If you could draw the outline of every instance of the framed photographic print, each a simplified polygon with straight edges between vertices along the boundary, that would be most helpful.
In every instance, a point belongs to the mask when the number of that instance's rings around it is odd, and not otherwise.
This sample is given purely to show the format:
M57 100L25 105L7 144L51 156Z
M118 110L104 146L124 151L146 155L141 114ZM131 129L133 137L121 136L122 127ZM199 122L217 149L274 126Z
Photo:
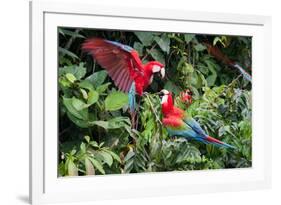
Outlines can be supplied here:
M270 80L271 66L270 56L271 22L270 17L168 10L110 7L88 4L39 1L30 3L30 58L30 146L30 201L34 204L134 197L244 190L270 187L271 181L271 126L269 121L271 113L264 108L270 106L271 94Z

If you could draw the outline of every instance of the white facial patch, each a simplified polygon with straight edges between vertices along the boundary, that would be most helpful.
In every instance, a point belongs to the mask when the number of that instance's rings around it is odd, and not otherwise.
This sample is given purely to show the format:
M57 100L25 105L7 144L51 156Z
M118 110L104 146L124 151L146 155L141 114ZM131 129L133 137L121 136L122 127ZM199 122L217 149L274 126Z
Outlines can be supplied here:
M150 85L153 81L153 75L151 75L149 82Z
M152 72L155 73L160 71L161 67L157 65L154 65L152 69Z
M167 103L168 97L168 95L165 95L162 97L161 104Z
M160 73L161 73L161 77L164 78L165 76L165 68L163 68L165 67L161 68Z
M161 89L163 90L159 91L165 95L162 97L161 104L167 103L169 92L169 91L165 89Z
M165 95L168 95L169 93L169 91L165 89L161 89L163 90L159 91Z

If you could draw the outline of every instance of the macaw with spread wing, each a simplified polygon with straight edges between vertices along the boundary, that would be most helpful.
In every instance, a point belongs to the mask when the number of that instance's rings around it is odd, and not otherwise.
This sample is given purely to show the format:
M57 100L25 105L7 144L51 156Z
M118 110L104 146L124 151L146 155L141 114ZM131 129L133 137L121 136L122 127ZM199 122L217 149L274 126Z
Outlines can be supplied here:
M93 38L85 41L82 46L82 50L91 54L96 61L105 69L107 70L108 74L112 79L117 87L124 92L129 93L129 106L131 114L133 119L135 115L136 103L135 94L142 96L145 89L152 83L154 74L156 73L160 73L163 79L165 75L165 70L164 65L157 61L151 61L145 64L142 63L136 50L135 50L129 46L113 41L97 38Z
M163 117L162 121L164 126L165 126L170 136L180 136L188 139L192 139L198 141L199 141L205 144L212 144L220 147L229 148L235 148L234 146L230 145L212 137L207 135L206 133L201 127L198 122L189 115L183 110L175 106L174 105L172 95L169 91L165 90L161 90L163 91L160 91L162 111Z

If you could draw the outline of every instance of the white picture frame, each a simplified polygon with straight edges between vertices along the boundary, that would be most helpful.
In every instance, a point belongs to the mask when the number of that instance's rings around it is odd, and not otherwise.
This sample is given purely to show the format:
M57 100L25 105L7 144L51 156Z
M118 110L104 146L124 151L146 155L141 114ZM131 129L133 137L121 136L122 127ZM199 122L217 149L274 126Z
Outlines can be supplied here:
M271 21L270 17L249 15L228 14L187 11L183 10L166 10L147 8L133 8L115 7L69 2L60 2L36 1L30 3L30 128L30 200L32 204L40 204L54 202L69 202L134 197L157 196L226 191L235 191L264 188L269 188L271 184L271 112L265 108L271 106ZM241 169L197 171L119 175L84 177L71 177L57 178L57 171L57 82L57 26L92 28L102 28L132 30L157 31L238 35L248 35L253 36L253 141L253 164L251 168Z

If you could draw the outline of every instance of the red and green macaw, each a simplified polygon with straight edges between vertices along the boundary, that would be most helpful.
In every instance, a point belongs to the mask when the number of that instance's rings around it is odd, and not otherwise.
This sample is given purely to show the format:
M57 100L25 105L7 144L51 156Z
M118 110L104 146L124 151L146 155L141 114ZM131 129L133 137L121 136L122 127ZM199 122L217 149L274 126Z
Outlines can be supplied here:
M169 91L165 90L161 90L163 91L160 91L162 111L163 117L162 122L163 124L166 128L170 136L180 136L188 139L192 139L207 144L212 144L220 147L231 148L235 148L234 146L230 145L212 137L207 135L206 133L201 127L198 122L189 115L183 110L175 106L174 105L172 95Z
M192 103L192 92L188 89L182 92L180 92L180 99L183 104L188 108Z
M117 87L122 91L129 93L129 104L130 112L134 113L136 108L136 104L135 95L142 96L145 89L152 83L154 74L156 73L160 73L163 79L165 75L165 70L164 65L157 61L151 61L145 64L143 64L136 50L127 45L124 45L118 42L97 38L93 38L85 41L82 46L82 50L91 54L96 61L105 69L108 71L108 74L112 79Z

